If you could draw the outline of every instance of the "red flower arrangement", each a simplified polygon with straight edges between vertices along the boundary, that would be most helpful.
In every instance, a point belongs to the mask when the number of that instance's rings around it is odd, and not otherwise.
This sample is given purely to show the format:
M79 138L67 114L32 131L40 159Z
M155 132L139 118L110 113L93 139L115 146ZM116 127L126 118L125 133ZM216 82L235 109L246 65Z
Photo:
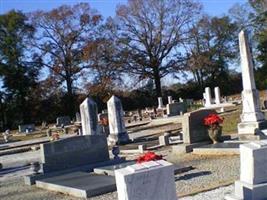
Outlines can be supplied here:
M137 163L141 164L140 163L151 161L160 160L162 159L162 155L158 155L153 152L148 152L143 155L139 157L138 156Z
M223 118L219 116L216 114L209 114L208 116L204 118L204 125L208 126L213 127L219 126L219 124L223 123Z

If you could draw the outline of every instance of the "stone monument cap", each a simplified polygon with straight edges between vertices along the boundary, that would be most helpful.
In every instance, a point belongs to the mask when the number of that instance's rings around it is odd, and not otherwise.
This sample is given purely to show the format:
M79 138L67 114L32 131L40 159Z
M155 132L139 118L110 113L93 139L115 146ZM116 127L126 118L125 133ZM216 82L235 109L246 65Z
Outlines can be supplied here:
M161 167L165 165L166 161L162 160L158 160L160 161L152 161L136 164L129 166L126 167L126 168L129 172L133 172L131 173L147 170L151 170L149 169ZM161 162L162 161L164 162Z
M258 148L265 147L267 147L267 140L263 141L259 141L251 142L251 146L252 145Z
M249 143L243 144L240 145L240 148L248 148L253 150L254 149L267 148L267 140L262 140L260 141L254 141Z

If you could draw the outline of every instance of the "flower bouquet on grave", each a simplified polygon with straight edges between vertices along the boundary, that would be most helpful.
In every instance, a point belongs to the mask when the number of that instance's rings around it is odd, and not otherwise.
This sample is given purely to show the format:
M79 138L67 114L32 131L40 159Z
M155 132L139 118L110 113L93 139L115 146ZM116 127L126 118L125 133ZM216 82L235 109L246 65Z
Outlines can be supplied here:
M145 162L160 160L161 160L163 156L162 155L158 155L153 152L148 152L143 155L137 158L137 163L140 163L138 164Z
M208 132L209 136L213 142L214 144L220 142L222 142L221 136L222 134L222 126L219 125L222 123L223 123L223 118L216 114L209 114L208 116L204 118L204 125L207 126L208 126Z

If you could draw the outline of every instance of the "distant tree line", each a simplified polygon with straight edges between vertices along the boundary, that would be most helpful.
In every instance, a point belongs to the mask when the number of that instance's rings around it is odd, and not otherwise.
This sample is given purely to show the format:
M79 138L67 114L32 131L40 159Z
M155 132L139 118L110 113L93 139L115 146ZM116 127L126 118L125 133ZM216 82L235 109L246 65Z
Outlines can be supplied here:
M210 16L204 13L201 4L194 0L130 0L124 5L118 5L115 17L104 18L99 12L86 3L80 3L72 6L64 5L49 11L38 11L27 14L16 10L12 10L0 16L0 129L13 128L22 123L40 123L44 121L53 122L58 115L67 115L74 117L82 100L87 96L92 96L97 102L100 110L105 109L107 100L115 93L122 99L125 110L156 106L156 97L171 95L175 98L187 98L200 99L206 86L214 87L219 85L224 95L228 95L240 92L242 88L240 70L237 70L239 65L238 32L244 28L248 29L252 36L251 41L255 57L256 82L259 89L266 89L267 79L267 6L264 0L249 0L245 5L237 4L226 14L222 16ZM163 79L177 80L181 83L162 86Z

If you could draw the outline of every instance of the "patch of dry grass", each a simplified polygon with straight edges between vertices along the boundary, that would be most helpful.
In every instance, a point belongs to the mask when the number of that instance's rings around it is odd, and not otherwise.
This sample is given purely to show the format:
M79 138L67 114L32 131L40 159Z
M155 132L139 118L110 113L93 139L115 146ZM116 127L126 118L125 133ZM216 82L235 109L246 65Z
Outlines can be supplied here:
M223 129L223 134L236 134L237 132L237 126L240 121L241 107L239 106L234 110L230 112L227 112L221 115L224 119L224 121L222 125Z

